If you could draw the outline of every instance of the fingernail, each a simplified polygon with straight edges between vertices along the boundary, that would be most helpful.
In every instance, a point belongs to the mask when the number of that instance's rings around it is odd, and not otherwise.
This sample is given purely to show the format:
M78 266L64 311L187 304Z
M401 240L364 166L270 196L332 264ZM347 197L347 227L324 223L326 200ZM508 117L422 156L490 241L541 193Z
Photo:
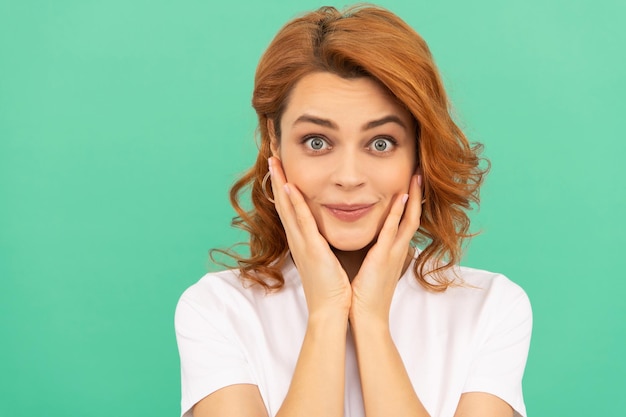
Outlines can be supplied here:
M291 192L290 188L289 188L288 184L285 184L284 187L283 187L287 195L288 193L288 196Z
M421 188L422 182L422 176L421 174L417 176L418 187L419 185Z
M405 204L408 200L409 196L408 194L404 194L402 197L402 204Z

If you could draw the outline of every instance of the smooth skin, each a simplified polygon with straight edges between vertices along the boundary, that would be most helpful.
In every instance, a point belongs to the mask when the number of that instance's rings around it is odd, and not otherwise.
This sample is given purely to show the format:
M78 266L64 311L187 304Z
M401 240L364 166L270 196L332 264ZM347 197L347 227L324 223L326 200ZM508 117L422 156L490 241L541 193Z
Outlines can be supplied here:
M348 322L352 327L367 417L429 417L413 387L389 331L389 310L397 282L410 263L412 256L410 242L414 232L419 228L421 212L421 175L416 171L414 126L410 114L378 84L369 78L345 79L322 71L301 78L293 90L281 121L281 138L272 138L273 157L268 160L276 208L285 229L292 258L301 276L309 314L305 336L289 390L276 417L342 417L344 412L345 354ZM257 386L238 383L221 389L202 399L194 408L195 417L266 417L267 413ZM454 417L509 417L513 415L511 407L498 397L485 393L464 393L461 398ZM351 211L351 205L366 207L363 214L347 221L343 210ZM270 133L275 130L269 121Z

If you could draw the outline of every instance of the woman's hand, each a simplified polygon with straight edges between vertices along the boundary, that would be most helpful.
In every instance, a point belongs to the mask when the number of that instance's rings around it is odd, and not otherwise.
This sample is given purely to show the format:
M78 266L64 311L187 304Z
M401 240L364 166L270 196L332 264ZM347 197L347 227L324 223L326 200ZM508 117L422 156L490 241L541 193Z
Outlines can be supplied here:
M307 302L310 318L320 314L337 314L338 311L347 316L350 306L352 289L346 273L325 239L319 232L316 222L299 190L292 184L287 183L279 158L272 157L268 160L272 182L272 187L276 208L286 233L288 244L295 264L300 274Z
M409 194L399 195L392 204L391 208L380 232L376 243L372 246L364 260L358 273L352 283L352 299L350 313L350 320L361 319L365 321L375 320L387 326L391 301L398 281L404 269L410 260L410 242L415 232L419 228L422 206L421 175L414 175L411 180L409 188Z

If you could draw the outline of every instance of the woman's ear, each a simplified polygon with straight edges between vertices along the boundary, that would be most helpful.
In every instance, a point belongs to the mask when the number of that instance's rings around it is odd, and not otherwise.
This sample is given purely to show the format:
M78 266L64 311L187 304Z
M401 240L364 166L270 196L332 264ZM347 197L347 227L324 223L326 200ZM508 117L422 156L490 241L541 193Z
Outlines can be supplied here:
M279 158L279 142L276 136L275 132L274 121L268 117L267 122L267 128L270 139L270 149L273 157L275 157Z

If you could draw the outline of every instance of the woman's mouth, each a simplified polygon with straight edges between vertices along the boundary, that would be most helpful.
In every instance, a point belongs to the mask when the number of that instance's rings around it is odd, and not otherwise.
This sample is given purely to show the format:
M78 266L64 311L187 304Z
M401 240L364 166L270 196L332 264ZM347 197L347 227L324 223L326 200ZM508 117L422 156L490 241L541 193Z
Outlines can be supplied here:
M349 222L353 222L358 220L368 214L374 205L375 204L330 204L324 206L333 216L342 221Z

